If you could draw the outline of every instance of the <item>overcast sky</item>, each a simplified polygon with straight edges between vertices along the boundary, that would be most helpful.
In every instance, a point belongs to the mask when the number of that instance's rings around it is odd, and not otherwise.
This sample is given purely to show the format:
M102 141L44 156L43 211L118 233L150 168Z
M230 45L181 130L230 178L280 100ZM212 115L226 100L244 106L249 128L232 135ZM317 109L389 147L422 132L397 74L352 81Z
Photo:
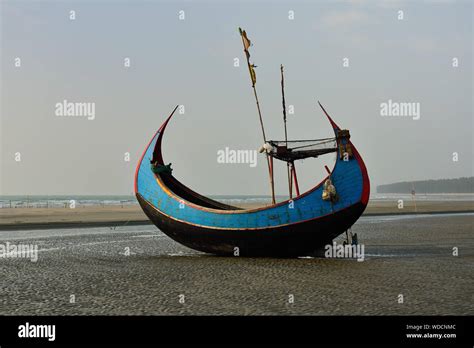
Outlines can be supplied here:
M252 43L251 59L257 66L257 86L268 138L283 139L279 67L282 62L285 67L287 105L294 105L295 114L288 116L289 138L313 139L334 136L317 103L319 99L341 127L350 129L353 143L365 159L374 193L376 185L402 181L473 176L473 55L473 7L470 1L403 2L345 1L286 2L242 1L211 2L109 1L65 2L1 1L1 7L1 194L130 194L133 190L133 179L136 163L149 139L177 103L185 106L185 113L176 115L168 127L164 140L164 160L172 163L174 176L202 194L269 194L265 158L259 154L258 165L217 163L217 152L224 149L255 150L263 144L238 27L245 28ZM297 163L301 191L308 190L325 176L324 165L333 166L334 154ZM95 103L95 118L56 116L56 104L65 101ZM419 103L420 118L381 116L381 103L389 101ZM285 166L279 163L277 167L277 193L286 194ZM130 67L124 67L124 58L130 58ZM240 58L240 67L234 67L235 58ZM129 151L130 161L124 160Z

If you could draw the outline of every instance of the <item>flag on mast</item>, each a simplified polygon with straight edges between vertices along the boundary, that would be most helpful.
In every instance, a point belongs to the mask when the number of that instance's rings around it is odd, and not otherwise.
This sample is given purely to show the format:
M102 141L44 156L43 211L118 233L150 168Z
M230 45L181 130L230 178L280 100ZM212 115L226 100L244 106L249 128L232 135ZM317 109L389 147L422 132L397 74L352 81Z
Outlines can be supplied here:
M252 82L252 86L256 102L263 138L263 139L266 144L266 138L264 126L261 112L256 89L255 84L256 86L256 74L254 68L258 67L250 62L250 54L248 50L251 45L251 41L248 38L246 32L239 27L239 32L241 36L247 61L248 68L250 76ZM272 195L272 204L275 204L275 196L273 176L273 170L272 159L266 152L266 157L269 171L271 191Z
M251 42L248 38L245 30L242 31L239 27L240 31L240 32L243 38L244 48L247 52L249 48L251 46Z
M253 64L251 64L249 65L250 73L253 86L254 85L256 84L256 74L254 68L257 67Z
M255 65L250 63L250 56L249 49L252 44L250 40L247 36L246 31L239 28L239 32L241 35L244 48L244 51L246 55L248 65L251 78L252 82L252 86L255 86L256 82L256 73L254 69L254 68L258 67Z

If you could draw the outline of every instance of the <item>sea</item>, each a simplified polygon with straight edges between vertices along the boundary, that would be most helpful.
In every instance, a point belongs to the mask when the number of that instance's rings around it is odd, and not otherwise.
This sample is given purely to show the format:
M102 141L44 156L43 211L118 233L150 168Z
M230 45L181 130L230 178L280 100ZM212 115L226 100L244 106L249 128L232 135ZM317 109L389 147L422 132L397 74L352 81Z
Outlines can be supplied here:
M33 195L11 195L7 196L0 196L0 209L5 208L56 208L67 207L74 202L76 207L97 206L114 206L137 205L138 203L135 197L131 195ZM267 204L270 200L270 196L264 195L210 195L209 197L221 202L232 205L247 204ZM453 194L415 194L416 201L474 201L474 194L470 193L462 194L457 193ZM370 197L370 201L392 201L401 199L405 200L413 198L411 194L383 193L373 193ZM283 201L289 198L286 195L276 196L276 201Z

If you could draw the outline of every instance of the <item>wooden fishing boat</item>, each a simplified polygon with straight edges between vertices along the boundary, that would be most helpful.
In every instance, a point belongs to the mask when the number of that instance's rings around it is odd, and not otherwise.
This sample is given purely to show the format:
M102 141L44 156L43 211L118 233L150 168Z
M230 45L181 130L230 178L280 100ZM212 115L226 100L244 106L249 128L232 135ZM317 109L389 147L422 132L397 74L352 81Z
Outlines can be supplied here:
M200 195L179 182L169 171L163 160L161 144L165 130L174 112L170 115L152 138L138 164L135 177L135 190L136 196L145 213L158 228L174 240L193 249L209 253L229 255L286 256L308 255L328 244L336 237L351 227L362 214L368 203L370 188L368 175L362 157L349 139L348 132L341 130L321 106L334 130L338 154L334 168L323 181L308 191L290 200L278 203L271 206L254 209L242 209L224 204ZM337 200L323 200L324 184L329 178L337 191ZM162 168L162 172L152 169L152 168Z
M351 227L364 211L369 199L369 180L366 168L360 155L351 142L349 131L340 129L327 113L323 106L319 104L329 121L335 133L335 138L289 141L287 137L283 66L281 66L281 78L283 117L285 129L285 141L267 141L256 89L255 65L250 62L249 48L251 44L245 31L239 28L255 98L264 142L260 152L265 152L269 173L273 205L255 209L243 209L224 204L196 193L178 181L172 174L171 166L164 163L161 146L164 132L177 107L173 111L156 133L151 140L138 163L135 178L135 194L145 213L160 230L178 242L191 248L205 252L225 255L246 256L254 255L265 256L295 256L312 254ZM337 151L337 159L332 172L326 167L329 176L306 193L300 194L294 162L301 159L320 156ZM275 202L273 179L273 159L285 161L287 165L289 200L279 203ZM297 196L293 199L293 186Z

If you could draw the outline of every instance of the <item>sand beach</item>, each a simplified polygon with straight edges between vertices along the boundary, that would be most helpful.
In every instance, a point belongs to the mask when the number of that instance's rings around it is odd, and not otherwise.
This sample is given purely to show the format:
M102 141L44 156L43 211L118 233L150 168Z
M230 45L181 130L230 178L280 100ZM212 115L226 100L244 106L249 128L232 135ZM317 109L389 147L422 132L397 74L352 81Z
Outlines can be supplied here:
M196 252L174 242L152 225L101 227L0 231L0 243L15 243L36 245L39 249L36 263L24 258L0 258L0 271L4 280L1 284L0 315L272 315L435 315L474 315L474 283L472 279L474 256L473 214L464 214L430 215L362 216L352 229L359 234L359 242L365 245L365 259L361 262L351 259L306 257L302 258L262 258L220 257ZM453 255L453 247L458 248L458 256Z
M138 205L108 206L101 206L97 205L72 208L4 208L0 209L0 230L26 228L58 228L71 226L78 227L107 226L115 226L141 224L148 224L149 220ZM396 214L414 214L460 212L474 212L474 201L421 201L416 203L416 208L412 201L405 201L402 209L398 208L398 201L369 201L369 205L363 215ZM262 204L248 203L239 205L246 209L258 208Z
M399 209L396 201L374 201L370 202L365 213L352 228L365 248L365 259L312 257L290 258L264 258L220 257L191 250L175 242L151 224L138 205L92 206L70 208L0 208L0 245L31 245L37 248L37 261L19 257L0 257L0 271L5 281L1 284L0 315L291 315L474 315L474 283L472 279L474 260L474 210L472 201L419 201L415 209L412 201L405 202L403 209ZM254 208L256 204L247 204L244 208ZM343 243L344 234L335 241Z

